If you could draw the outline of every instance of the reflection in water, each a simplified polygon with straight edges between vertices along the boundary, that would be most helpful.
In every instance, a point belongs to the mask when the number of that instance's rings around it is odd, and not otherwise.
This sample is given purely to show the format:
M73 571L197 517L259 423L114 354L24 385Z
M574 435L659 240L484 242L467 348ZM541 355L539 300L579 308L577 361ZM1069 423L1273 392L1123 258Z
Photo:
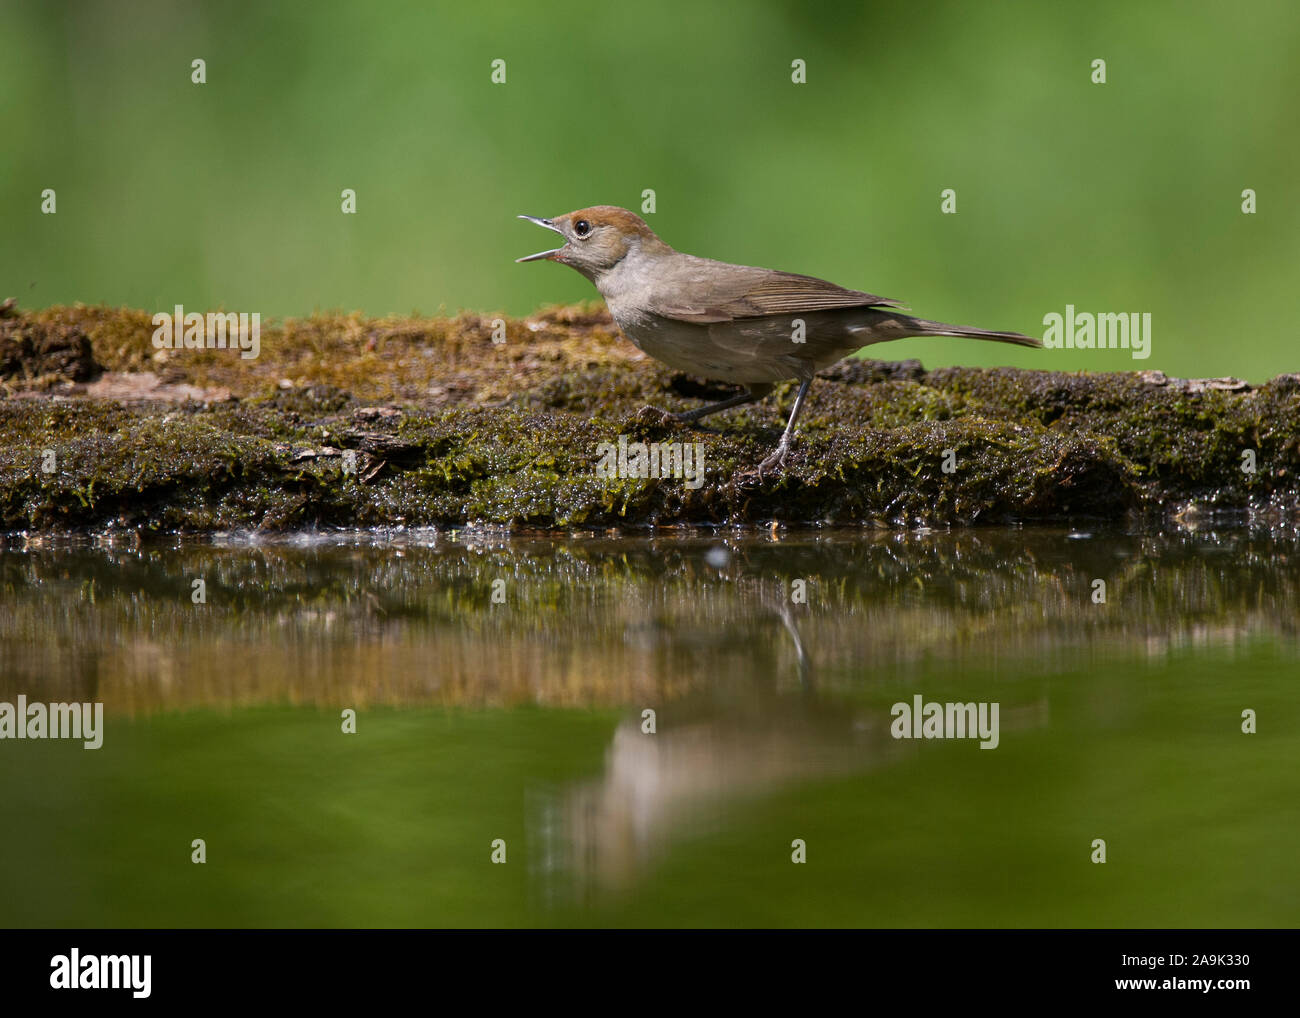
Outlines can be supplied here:
M1061 532L1007 530L925 534L816 532L772 538L723 536L557 539L364 537L291 543L0 550L0 692L38 691L44 699L102 698L117 715L266 703L314 704L628 706L674 699L735 680L795 688L813 664L821 693L858 686L865 675L913 670L936 658L954 663L1030 659L1041 673L1077 666L1081 657L1140 647L1153 656L1187 645L1231 642L1258 632L1295 638L1300 597L1300 544L1294 534L1101 535L1082 541ZM792 581L806 581L807 604L791 603ZM207 604L192 604L192 582L206 583ZM1106 580L1106 603L1091 601L1096 579ZM491 601L496 581L503 581L504 604ZM709 557L722 544L730 555Z
M140 547L41 545L0 551L0 699L103 700L108 717L146 720L168 712L273 705L501 708L522 705L621 711L598 776L549 791L535 790L529 813L530 861L550 902L628 887L681 836L723 824L728 813L785 787L888 767L918 750L889 736L888 701L938 673L969 700L1000 700L1003 732L1047 727L1050 707L1042 686L998 690L989 676L1063 673L1135 654L1158 658L1186 646L1225 646L1261 635L1294 646L1300 589L1297 535L1235 531L1159 535L1006 530L923 533L693 534L636 538L381 535ZM192 603L193 580L205 580L207 603ZM1105 603L1093 602L1096 579L1106 581ZM655 711L655 733L642 731L645 710ZM806 603L790 597L796 580L807 592Z
M606 755L604 773L540 804L544 814L534 818L552 896L568 893L581 900L593 893L627 887L677 839L716 827L724 811L804 781L831 778L877 768L918 749L914 744L890 738L888 713L878 708L853 707L845 703L773 696L748 705L745 712L712 712L699 703L674 707L672 720L649 735L642 720L626 720L617 727ZM1047 698L1024 704L1005 704L1001 730L1009 732L1047 724Z

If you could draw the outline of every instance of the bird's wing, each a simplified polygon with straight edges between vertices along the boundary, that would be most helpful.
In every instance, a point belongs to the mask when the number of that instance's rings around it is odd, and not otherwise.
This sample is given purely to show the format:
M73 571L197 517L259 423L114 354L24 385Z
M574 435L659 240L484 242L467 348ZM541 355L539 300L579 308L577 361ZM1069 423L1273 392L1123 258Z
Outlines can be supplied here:
M660 316L700 324L855 307L903 308L901 302L859 291L849 290L819 278L765 269L731 265L692 258L664 280L662 291L674 295L662 301L652 301L651 310ZM682 299L683 294L692 295L686 300Z

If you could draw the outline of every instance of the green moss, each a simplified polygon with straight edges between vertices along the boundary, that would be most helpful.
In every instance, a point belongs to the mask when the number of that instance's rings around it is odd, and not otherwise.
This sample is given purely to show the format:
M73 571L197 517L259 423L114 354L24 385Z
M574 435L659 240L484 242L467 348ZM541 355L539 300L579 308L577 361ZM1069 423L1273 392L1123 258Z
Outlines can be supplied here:
M0 527L9 531L120 528L160 531L484 524L547 527L779 521L931 526L1160 513L1195 500L1221 508L1267 507L1294 513L1300 458L1300 380L1287 375L1257 389L1227 391L1141 376L950 368L927 373L918 365L847 361L814 385L788 469L759 483L743 476L775 445L794 394L789 384L763 403L712 418L701 427L646 425L635 414L642 405L684 409L732 390L667 370L621 341L600 309L553 309L526 321L508 321L505 346L493 344L489 318L367 320L355 315L320 316L263 329L263 357L249 362L225 351L171 352L160 360L150 344L152 326L146 313L77 306L16 315L9 333L58 359L61 343L91 343L95 364L111 372L154 371L173 383L228 389L234 398L202 403L118 402L97 398L85 380L11 377L0 403ZM630 440L702 443L706 483L692 490L679 479L597 478L597 445ZM1242 470L1244 451L1253 449L1257 471ZM43 471L46 449L54 453L54 471Z

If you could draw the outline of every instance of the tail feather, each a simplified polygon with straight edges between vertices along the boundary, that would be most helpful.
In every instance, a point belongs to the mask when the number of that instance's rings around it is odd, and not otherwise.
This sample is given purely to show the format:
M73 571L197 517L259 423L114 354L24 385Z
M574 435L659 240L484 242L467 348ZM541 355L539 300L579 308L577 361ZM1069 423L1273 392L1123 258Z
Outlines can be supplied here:
M913 318L904 320L911 336L944 336L961 337L1010 343L1029 347L1042 348L1042 340L1019 333L982 329Z

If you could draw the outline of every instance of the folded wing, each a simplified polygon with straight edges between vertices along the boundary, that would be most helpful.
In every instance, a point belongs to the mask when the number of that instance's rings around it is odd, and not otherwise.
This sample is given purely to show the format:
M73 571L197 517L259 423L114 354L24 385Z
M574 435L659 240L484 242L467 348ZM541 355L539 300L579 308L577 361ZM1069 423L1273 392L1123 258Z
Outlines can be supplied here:
M683 260L673 273L674 279L656 288L660 294L673 294L671 298L652 303L651 310L662 317L703 324L849 308L903 308L901 302L876 295L847 289L819 278L754 267L738 266L691 258Z

